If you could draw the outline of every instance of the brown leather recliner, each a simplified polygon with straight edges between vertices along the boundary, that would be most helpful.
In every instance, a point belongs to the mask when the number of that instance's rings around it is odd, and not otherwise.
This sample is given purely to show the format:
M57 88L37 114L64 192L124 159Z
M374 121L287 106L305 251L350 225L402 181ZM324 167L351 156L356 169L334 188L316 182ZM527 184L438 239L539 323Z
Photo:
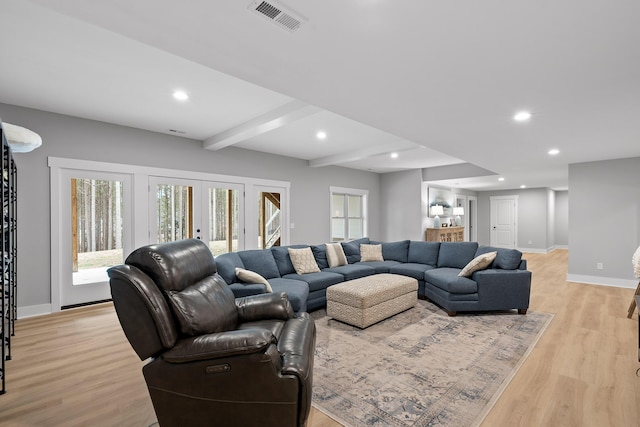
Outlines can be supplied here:
M118 317L127 338L141 360L152 358L142 369L160 426L305 426L311 406L313 361L315 348L315 325L306 312L294 313L285 293L271 293L236 299L226 283L218 274L212 254L204 243L196 239L146 246L135 250L122 265L109 269L111 292Z

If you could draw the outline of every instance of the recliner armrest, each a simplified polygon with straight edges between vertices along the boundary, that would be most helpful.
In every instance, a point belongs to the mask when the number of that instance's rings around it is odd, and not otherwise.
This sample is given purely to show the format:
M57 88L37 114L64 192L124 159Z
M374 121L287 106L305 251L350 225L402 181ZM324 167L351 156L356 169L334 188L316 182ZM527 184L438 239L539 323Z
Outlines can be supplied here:
M286 320L290 319L294 317L293 309L285 292L271 293L251 296L235 299L238 312L238 319L240 323L269 319Z
M169 363L184 363L202 360L206 360L238 355L256 353L262 351L272 344L276 343L276 339L271 332L265 329L257 328L252 329L236 330L203 335L181 340L171 349L160 356Z

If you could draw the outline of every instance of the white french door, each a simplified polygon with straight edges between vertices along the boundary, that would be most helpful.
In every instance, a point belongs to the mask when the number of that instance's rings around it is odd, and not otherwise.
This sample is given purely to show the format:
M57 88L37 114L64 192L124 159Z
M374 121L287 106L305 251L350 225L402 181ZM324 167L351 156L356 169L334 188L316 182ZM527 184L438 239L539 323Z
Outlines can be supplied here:
M517 242L517 228L516 219L517 217L518 195L512 196L492 196L490 199L490 208L491 234L490 236L491 246L502 248L508 248L512 249L516 248Z
M243 249L244 233L243 221L244 201L242 184L218 182L167 177L149 176L149 243L159 243L191 238L197 238L206 242L214 255Z
M286 188L280 187L256 185L253 189L252 195L257 215L249 215L248 217L257 221L250 228L257 241L252 240L251 244L255 241L254 247L261 249L269 248L275 246L282 246L288 244L289 236L287 212L288 198L288 192Z
M118 173L65 169L60 174L58 203L62 220L60 225L59 258L60 262L59 277L60 304L62 308L109 299L111 295L106 271L109 267L122 263L125 255L132 251L132 202L131 175Z

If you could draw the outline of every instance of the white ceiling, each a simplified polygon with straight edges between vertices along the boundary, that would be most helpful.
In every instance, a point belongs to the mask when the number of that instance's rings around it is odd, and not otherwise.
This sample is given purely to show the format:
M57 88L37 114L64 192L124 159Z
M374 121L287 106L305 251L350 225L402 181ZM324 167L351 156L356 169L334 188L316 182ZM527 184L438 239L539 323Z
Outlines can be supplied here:
M516 188L520 186L566 188L569 163L640 156L640 24L640 2L633 0L579 0L518 2L461 0L454 2L371 0L287 0L283 3L308 19L296 33L287 32L248 10L250 1L170 2L163 0L109 0L3 1L0 28L0 102L13 104L202 140L206 149L223 149L229 145L305 159L314 167L336 165L380 172L468 163L493 171L493 176L446 180L443 185L480 190ZM524 108L535 114L529 123L515 123L510 116ZM187 91L191 98L181 104L170 97L175 88ZM329 134L323 142L314 137L319 129ZM546 151L558 147L560 154L551 158ZM397 160L388 157L393 150L399 153Z

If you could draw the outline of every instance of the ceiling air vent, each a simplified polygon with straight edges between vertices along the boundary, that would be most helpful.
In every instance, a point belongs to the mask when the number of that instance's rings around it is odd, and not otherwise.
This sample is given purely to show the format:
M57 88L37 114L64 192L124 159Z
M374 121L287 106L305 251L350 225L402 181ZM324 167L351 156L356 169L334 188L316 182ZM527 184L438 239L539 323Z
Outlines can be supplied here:
M307 19L279 3L274 1L264 1L256 0L248 8L257 14L277 25L277 26L290 32L294 32L298 30L303 23L307 21Z

